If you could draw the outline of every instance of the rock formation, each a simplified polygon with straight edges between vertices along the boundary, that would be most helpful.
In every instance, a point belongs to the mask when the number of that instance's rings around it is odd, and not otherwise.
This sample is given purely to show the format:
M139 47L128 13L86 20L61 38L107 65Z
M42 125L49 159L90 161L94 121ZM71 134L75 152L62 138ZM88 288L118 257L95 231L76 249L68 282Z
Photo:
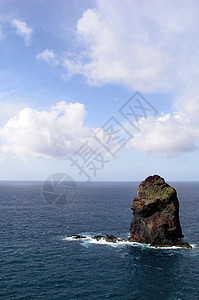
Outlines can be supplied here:
M150 176L140 183L138 190L137 195L134 199L132 209L134 218L130 226L130 240L136 242L149 244L153 246L161 247L178 246L188 248L192 247L187 243L180 240L183 236L179 219L179 204L176 191L175 189L167 184L164 179L157 175Z
M91 238L97 241L104 240L104 241L113 243L122 242L135 242L149 244L156 247L165 247L176 246L186 248L193 248L187 243L180 240L183 236L179 219L179 204L176 191L175 189L166 183L164 179L157 175L150 176L140 183L138 190L137 195L134 199L132 207L134 218L130 226L130 238L126 239L120 239L113 235L96 235ZM72 238L79 239L87 238L86 236L78 235L73 235Z

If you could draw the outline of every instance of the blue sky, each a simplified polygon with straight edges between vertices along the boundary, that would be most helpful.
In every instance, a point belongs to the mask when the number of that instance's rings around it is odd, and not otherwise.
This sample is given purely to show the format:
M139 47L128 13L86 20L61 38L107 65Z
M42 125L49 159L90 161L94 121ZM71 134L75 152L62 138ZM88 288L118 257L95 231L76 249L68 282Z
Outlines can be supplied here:
M0 180L45 180L50 174L62 172L70 174L75 180L143 180L147 175L158 174L169 180L198 180L199 102L198 94L199 62L198 50L199 46L199 2L194 0L170 1L106 0L90 1L64 0L50 1L0 0L0 159L1 169ZM132 98L133 112L130 122L119 110L137 91L139 96ZM140 95L144 97L142 104L148 109L143 114L139 107ZM119 122L119 127L115 129L110 117ZM87 157L79 152L87 147ZM123 137L118 137L118 131L121 135L124 127ZM104 126L108 122L109 133ZM129 133L129 139L124 139Z

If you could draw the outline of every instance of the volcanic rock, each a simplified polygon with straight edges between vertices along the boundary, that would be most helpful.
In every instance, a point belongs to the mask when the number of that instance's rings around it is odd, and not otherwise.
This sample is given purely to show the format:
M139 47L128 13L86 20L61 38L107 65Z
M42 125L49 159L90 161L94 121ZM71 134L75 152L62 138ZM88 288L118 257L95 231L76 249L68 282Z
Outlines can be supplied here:
M121 239L120 239L115 236L111 234L111 235L106 234L105 236L103 235L98 235L91 237L94 239L98 241L102 240L100 239L107 241L105 242L110 242L115 243L119 241L121 241Z
M181 241L183 237L179 219L179 204L176 191L175 189L166 183L164 179L157 175L147 177L147 178L139 184L137 195L134 199L132 209L134 218L130 226L130 240L136 242L149 244L156 247L164 247L175 246L187 248L192 248L188 243Z
M77 235L73 235L72 238L74 239L78 239L87 238L87 237L82 235L76 234Z
M96 235L92 237L94 239L98 241L101 239L104 239L106 237L102 235Z
M115 243L119 241L121 241L121 239L118 239L116 236L112 235L107 235L106 233L105 239L107 242L111 242Z

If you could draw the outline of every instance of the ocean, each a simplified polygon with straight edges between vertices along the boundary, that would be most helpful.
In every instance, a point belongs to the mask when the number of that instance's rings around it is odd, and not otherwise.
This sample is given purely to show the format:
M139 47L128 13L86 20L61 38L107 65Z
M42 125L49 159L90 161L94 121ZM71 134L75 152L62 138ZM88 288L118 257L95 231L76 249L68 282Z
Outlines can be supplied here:
M0 299L139 299L149 299L190 300L199 299L199 182L169 182L177 191L180 207L180 220L185 240L193 246L192 250L182 249L153 249L146 245L118 243L119 244L94 243L90 237L97 234L112 234L118 237L125 238L129 236L129 228L132 217L131 207L138 188L138 182L105 182L77 183L77 197L70 203L59 207L53 206L46 202L42 196L42 182L5 182L1 181L0 186L0 277ZM82 240L71 240L71 236L75 234L83 234L89 238Z

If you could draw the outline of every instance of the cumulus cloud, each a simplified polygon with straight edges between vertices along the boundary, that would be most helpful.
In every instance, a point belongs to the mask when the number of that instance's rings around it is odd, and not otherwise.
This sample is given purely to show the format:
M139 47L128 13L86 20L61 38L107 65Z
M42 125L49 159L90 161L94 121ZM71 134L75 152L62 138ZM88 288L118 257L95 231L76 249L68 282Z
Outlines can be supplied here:
M191 122L198 126L199 124L199 87L191 89L192 90L187 93L186 93L177 100L175 105L179 108L179 110L186 114L190 118Z
M148 91L153 90L153 86L156 85L156 79L159 78L159 81L163 80L164 71L168 67L169 61L169 56L164 51L160 51L153 46L143 44L138 41L134 41L133 37L128 36L126 40L122 37L123 33L118 31L118 26L114 27L109 20L104 20L96 11L89 9L83 14L82 18L78 21L77 28L78 33L86 44L88 50L76 59L66 58L64 63L70 75L77 73L83 74L87 79L90 84L99 85L108 83L123 84L142 91ZM129 27L125 29L129 32Z
M186 93L177 100L174 105L176 111L175 113L165 114L162 113L162 117L150 117L146 119L140 118L138 123L140 131L135 132L134 136L128 146L132 147L138 151L143 153L148 154L159 157L167 157L176 156L183 153L199 150L199 95L196 88Z
M139 124L140 131L135 132L134 137L127 146L135 149L140 152L160 157L175 156L182 153L198 150L199 138L199 91L198 87L199 75L199 58L198 54L199 44L198 36L199 32L199 3L195 0L160 1L156 0L146 1L132 0L98 0L95 9L87 9L77 23L76 32L79 39L80 47L77 52L68 54L64 61L64 66L67 70L68 75L82 74L87 80L89 84L96 85L111 84L124 85L133 90L138 90L142 92L167 92L180 96L174 107L176 112L158 117L151 117L146 120L140 119ZM1 151L2 158L10 153L22 157L44 157L49 158L64 157L72 153L80 144L87 140L91 133L90 129L83 126L85 113L84 105L78 104L68 104L60 102L48 111L39 111L28 108L22 109L17 116L10 119L0 131L0 136L4 141ZM52 64L61 61L54 51L48 48L37 54L36 59ZM19 35L25 39L26 43L30 42L32 31L25 23L15 19L13 23Z
M138 151L143 153L152 155L158 157L167 157L176 156L182 153L193 151L197 149L197 143L199 139L197 128L186 116L179 113L173 114L175 115L167 114L156 119L152 117L145 120L139 120L139 127L140 131L137 131L134 136L129 145Z
M196 37L199 33L199 3L195 0L171 1L146 0L140 1L98 0L95 9L87 9L77 23L77 34L80 44L84 49L80 54L74 53L67 56L64 62L68 75L82 74L86 78L88 83L93 85L114 84L124 85L133 90L150 93L157 93L168 92L178 97L172 108L175 113L139 120L140 131L136 132L128 147L132 147L140 152L161 157L175 156L182 153L198 150L199 138L199 96L198 82L199 78L199 71L197 67L199 63L198 49L199 41Z
M84 75L87 79L89 84L100 85L109 83L114 84L123 84L134 90L138 90L141 92L157 92L174 91L178 88L182 87L190 81L192 77L199 79L199 72L196 66L199 62L199 58L197 52L199 42L197 38L199 25L198 15L199 11L199 5L196 0L186 1L161 1L155 0L151 1L127 0L122 1L114 0L107 1L99 0L95 9L87 9L77 23L77 33L80 43L84 48L80 55L76 54L68 55L64 63L69 75L80 74Z
M53 50L47 48L47 49L44 50L44 51L37 54L36 59L39 60L47 62L47 63L58 64L58 59L57 61L56 56Z
M16 32L16 34L23 38L25 42L26 45L29 45L31 41L31 37L33 33L33 32L32 28L28 27L26 23L20 20L15 18L15 19L12 20L12 24L14 28L15 26Z
M3 160L10 156L20 158L24 160L35 159L40 157L48 159L65 158L75 153L87 140L93 149L100 149L104 155L109 156L109 154L105 149L101 148L99 143L93 136L93 132L100 129L89 128L84 126L84 120L86 115L86 111L83 104L78 103L67 103L62 100L48 110L40 111L27 107L20 110L6 122L0 129L0 138L1 142L0 153L0 160ZM125 147L134 149L139 152L158 157L167 157L176 156L182 153L198 150L199 142L199 133L198 120L192 119L191 115L195 113L188 106L186 114L178 112L172 115L168 114L157 117L140 118L138 122L139 131L135 130L132 138ZM130 131L131 129L125 122L123 126ZM6 107L3 108L6 112ZM110 142L109 147L112 147Z
M67 103L63 101L58 103L49 110L38 111L38 110L30 108L24 108L14 117L10 118L4 126L0 130L0 138L3 143L0 150L1 159L5 159L9 154L15 157L19 157L25 160L32 158L36 158L40 157L47 158L62 158L66 157L70 154L72 154L85 142L91 137L91 130L83 126L84 120L86 113L83 104L78 103Z

